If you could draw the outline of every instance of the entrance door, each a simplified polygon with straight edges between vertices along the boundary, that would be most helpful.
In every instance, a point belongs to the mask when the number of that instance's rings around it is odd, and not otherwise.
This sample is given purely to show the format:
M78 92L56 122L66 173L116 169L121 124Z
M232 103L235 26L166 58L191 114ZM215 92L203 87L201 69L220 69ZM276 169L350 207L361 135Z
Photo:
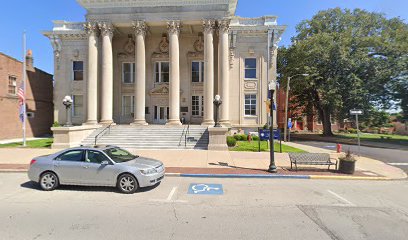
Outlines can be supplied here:
M155 109L155 123L162 124L166 124L168 119L169 113L169 107L165 106L156 106Z

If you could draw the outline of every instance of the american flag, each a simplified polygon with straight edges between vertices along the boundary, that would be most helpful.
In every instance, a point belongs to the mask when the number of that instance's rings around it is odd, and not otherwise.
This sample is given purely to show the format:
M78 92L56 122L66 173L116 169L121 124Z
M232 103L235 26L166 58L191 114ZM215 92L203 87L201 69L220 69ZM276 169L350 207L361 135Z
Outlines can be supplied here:
M20 84L22 85L18 88L18 94L17 92L18 97L19 107L19 117L22 123L23 121L24 123L24 119L25 103L25 99L24 84Z

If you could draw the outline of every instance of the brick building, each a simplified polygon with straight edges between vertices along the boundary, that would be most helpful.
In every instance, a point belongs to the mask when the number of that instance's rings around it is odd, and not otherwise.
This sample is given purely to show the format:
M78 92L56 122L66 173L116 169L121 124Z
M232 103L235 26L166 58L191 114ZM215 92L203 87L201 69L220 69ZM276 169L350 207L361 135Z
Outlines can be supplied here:
M29 50L26 57L27 59L26 102L27 106L27 120L26 131L27 137L37 137L46 135L51 133L50 128L53 122L53 75L52 75L34 67L32 54ZM23 63L0 52L0 127L0 139L3 140L5 139L22 138L22 124L19 118L19 106L17 92L22 83L23 79L22 75L23 69Z

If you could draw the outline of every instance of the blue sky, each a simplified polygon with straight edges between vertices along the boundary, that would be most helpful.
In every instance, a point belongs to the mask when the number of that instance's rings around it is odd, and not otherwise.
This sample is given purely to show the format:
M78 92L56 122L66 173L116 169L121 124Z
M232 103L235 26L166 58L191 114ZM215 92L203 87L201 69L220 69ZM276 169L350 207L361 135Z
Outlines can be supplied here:
M35 66L48 72L53 73L53 61L52 48L48 39L40 34L44 30L48 30L52 29L52 20L84 21L85 10L77 4L75 0L14 0L12 1L2 1L2 7L3 11L0 15L0 24L2 35L0 38L0 51L18 59L22 60L22 33L25 29L27 33L27 42L28 48L32 49L35 62ZM290 44L290 39L295 33L295 26L301 21L305 19L309 19L320 10L337 7L346 8L360 8L372 11L381 12L390 17L394 17L399 16L407 21L408 19L408 0L238 0L237 16L254 17L265 15L275 15L279 16L279 24L288 25L288 30L284 35L281 44Z

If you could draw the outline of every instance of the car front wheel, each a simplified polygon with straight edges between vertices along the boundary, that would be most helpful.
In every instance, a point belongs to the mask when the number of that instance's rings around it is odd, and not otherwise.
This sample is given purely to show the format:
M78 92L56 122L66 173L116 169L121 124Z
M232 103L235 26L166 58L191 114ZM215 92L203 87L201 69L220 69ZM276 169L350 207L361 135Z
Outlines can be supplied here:
M138 183L136 179L133 175L129 174L122 174L118 179L117 188L123 193L127 194L131 194L137 191L138 187Z
M40 178L40 187L45 191L51 191L57 188L59 184L59 180L56 174L52 172L45 172L47 173L43 173Z

